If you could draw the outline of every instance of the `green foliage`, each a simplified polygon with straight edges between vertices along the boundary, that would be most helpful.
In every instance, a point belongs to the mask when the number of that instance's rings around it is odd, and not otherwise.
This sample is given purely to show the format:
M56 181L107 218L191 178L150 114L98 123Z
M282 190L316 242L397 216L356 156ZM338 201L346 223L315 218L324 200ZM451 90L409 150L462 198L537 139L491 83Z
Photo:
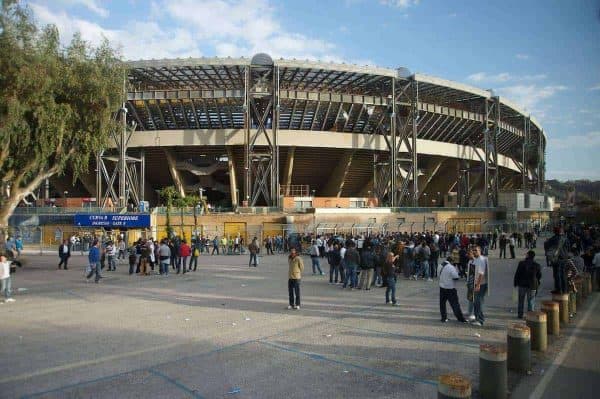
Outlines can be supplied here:
M13 1L3 1L0 10L0 141L3 145L0 154L0 180L2 186L11 185L11 197L0 196L0 208L8 207L13 209L23 197L36 188L43 179L55 174L60 174L69 166L75 178L88 171L91 156L107 145L111 130L116 127L113 115L122 103L125 69L117 54L106 40L97 48L92 47L77 34L66 48L61 45L57 28L51 25L39 28L35 25L29 9Z
M179 194L174 186L168 186L162 188L159 192L159 196L165 201L166 207L166 229L168 238L172 238L174 234L174 230L171 224L170 217L171 210L173 206L175 201L179 198Z

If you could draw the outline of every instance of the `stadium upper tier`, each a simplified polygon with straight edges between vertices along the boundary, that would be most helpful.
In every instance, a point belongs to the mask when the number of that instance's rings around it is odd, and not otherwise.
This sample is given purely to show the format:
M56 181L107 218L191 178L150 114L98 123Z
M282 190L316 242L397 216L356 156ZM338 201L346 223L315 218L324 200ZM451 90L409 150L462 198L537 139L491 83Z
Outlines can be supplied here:
M198 58L132 61L128 63L127 122L136 129L128 144L129 148L145 148L148 186L159 187L175 182L183 192L208 185L215 190L231 195L231 201L237 204L236 191L252 204L274 204L278 185L307 184L322 194L351 196L371 193L391 204L419 204L426 187L443 193L462 190L465 206L475 205L469 199L472 193L480 192L493 204L500 189L542 190L546 139L539 123L518 106L488 90L421 74L412 74L405 68L392 69L367 66L281 59L273 61L268 55L260 54L251 58ZM321 176L313 170L315 163L330 171L330 176ZM212 180L206 180L205 168L211 168ZM218 174L227 159L232 160L222 173ZM449 159L457 160L453 167L443 163ZM470 180L465 175L482 176Z
M129 81L133 90L128 93L128 103L139 130L202 129L244 129L245 68L251 63L249 58L191 58L185 59L138 61L130 62ZM279 129L349 132L354 133L375 133L388 108L392 79L402 80L409 76L399 77L399 70L375 67L293 60L275 60L274 65L279 68L280 112ZM483 122L485 117L482 103L493 96L492 92L467 85L421 74L413 74L418 84L419 109L427 116L419 124L419 138L463 144ZM541 126L534 118L506 99L500 98L500 130L498 150L503 153L508 151L523 139L528 117L531 122L530 129L535 143L543 134ZM397 85L396 92L403 88Z

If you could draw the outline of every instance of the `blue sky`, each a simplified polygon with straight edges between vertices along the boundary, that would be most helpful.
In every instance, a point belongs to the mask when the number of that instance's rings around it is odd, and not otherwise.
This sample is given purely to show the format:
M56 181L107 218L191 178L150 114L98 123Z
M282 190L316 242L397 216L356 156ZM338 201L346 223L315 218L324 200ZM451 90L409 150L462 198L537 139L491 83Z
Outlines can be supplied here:
M600 147L600 2L589 0L504 1L382 0L320 0L286 1L264 0L131 0L111 1L89 0L28 0L38 22L57 24L66 43L76 30L92 43L98 43L103 36L121 46L125 59L141 59L206 56L249 56L262 50L275 57L304 58L390 67L405 66L411 70L494 90L498 94L522 106L541 123L549 139L547 154L547 177L563 180L577 178L600 179L600 168L597 164Z

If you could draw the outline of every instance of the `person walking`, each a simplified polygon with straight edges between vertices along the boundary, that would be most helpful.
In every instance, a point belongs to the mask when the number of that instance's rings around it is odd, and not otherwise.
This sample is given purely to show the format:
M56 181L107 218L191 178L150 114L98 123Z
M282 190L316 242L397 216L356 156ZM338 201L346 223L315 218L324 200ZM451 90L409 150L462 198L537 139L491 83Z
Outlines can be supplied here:
M393 306L398 306L395 295L396 291L396 272L395 268L394 263L399 255L396 255L392 252L388 252L385 260L382 273L386 282L385 301L386 304L390 304L390 298Z
M360 264L360 255L356 248L354 242L350 241L344 257L344 261L346 272L343 288L347 288L348 284L350 284L350 288L354 289L358 288L357 270Z
M317 269L319 273L321 275L325 274L321 271L320 265L320 250L316 240L312 240L312 244L310 248L310 254L312 266L312 269L313 275L316 274Z
M11 261L9 261L5 254L0 254L0 291L4 296L4 303L16 302L11 296L12 292L12 279L10 273L10 269Z
M288 264L289 268L288 273L288 286L289 304L287 309L292 309L299 310L301 305L300 294L300 288L301 276L304 269L304 265L300 255L299 257L295 248L291 248L289 257L288 258Z
M86 277L88 281L95 273L95 283L98 283L101 278L100 261L101 256L100 252L99 243L96 239L92 244L92 246L88 252L89 271Z
M533 311L535 307L535 299L542 275L540 265L534 261L535 255L535 251L529 250L526 255L525 259L519 263L514 276L514 287L518 287L518 318L523 319L524 298L527 297L528 307L527 305L528 311Z
M60 261L58 265L58 269L60 270L62 265L64 269L64 270L68 270L68 261L71 255L71 248L69 244L69 241L65 239L59 247L58 249L58 253Z
M116 250L114 245L112 241L109 241L106 246L106 254L108 265L108 271L115 271L116 269Z
M211 254L211 256L215 254L215 251L218 256L219 254L219 243L218 236L215 236L212 242L213 248Z
M477 245L473 250L473 264L475 268L474 297L474 305L475 321L472 323L477 326L483 326L485 320L483 304L488 291L489 269L487 259L481 253L481 248Z
M249 260L249 267L253 266L257 267L258 262L257 261L257 254L259 249L257 239L257 237L254 237L252 241L249 245L248 248L250 257Z
M456 318L459 322L466 323L467 321L464 316L461 309L456 288L456 283L460 278L457 270L451 262L451 258L447 258L442 264L442 267L439 276L440 298L440 308L441 322L446 323L448 320L447 315L446 302L450 302L450 305Z
M15 242L15 249L17 253L17 258L19 258L23 250L23 240L21 236L17 236Z
M513 236L511 236L509 240L509 244L510 254L511 259L515 259L515 237Z
M499 258L503 258L506 259L506 253L507 239L504 233L502 235L499 240L499 247L500 249Z

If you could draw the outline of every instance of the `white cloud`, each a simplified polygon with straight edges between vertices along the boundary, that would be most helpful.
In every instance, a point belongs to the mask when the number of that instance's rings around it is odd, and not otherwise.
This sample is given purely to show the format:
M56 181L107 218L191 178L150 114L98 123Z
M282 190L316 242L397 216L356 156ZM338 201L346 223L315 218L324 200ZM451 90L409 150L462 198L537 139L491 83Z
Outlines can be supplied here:
M73 17L64 12L54 12L45 6L32 3L30 6L39 22L43 24L55 24L61 34L61 40L63 44L68 44L75 33L80 32L83 39L94 45L98 45L105 38L114 44L120 46L125 59L171 58L192 56L196 57L202 55L196 44L197 42L190 32L179 28L173 29L169 31L163 30L159 24L155 22L132 21L126 24L126 30L112 29L105 29L96 23Z
M530 59L530 55L526 54L516 54L515 57L516 58L520 60L526 60Z
M556 93L569 89L565 86L559 85L554 85L538 86L534 84L520 84L498 88L497 91L501 96L505 96L508 100L517 104L533 113L537 113L537 117L543 118L544 111L536 109L540 102L554 96Z
M214 45L217 56L248 56L258 52L266 52L275 58L322 59L320 60L340 61L339 57L332 55L336 49L333 44L326 41L309 37L304 34L288 31L280 23L274 9L267 0L243 0L239 1L225 0L208 0L201 3L193 0L181 0L177 2L163 2L163 10L181 26L193 32L197 40L206 40Z
M596 85L589 88L588 90L593 91L595 91L600 90L600 83Z
M104 18L108 17L109 13L107 9L100 6L97 0L59 0L59 2L64 4L68 6L75 6L80 5L86 8L96 14Z
M595 148L600 146L600 131L593 131L582 135L572 135L564 137L558 138L549 138L548 143L549 147L555 150L574 149L572 148L585 149L590 149Z
M393 7L402 8L407 8L413 6L419 5L420 1L421 0L380 0L380 4Z
M164 0L153 0L149 5L149 15L142 17L135 15L120 28L111 29L105 28L102 24L70 15L66 11L52 7L39 0L30 4L35 16L43 24L56 24L61 34L61 39L64 44L68 43L75 32L79 31L84 39L96 45L105 37L116 45L120 45L125 59L136 59L196 57L201 55L200 46L205 49L213 49L216 56L250 56L258 52L266 52L275 58L279 57L341 62L342 58L336 54L336 47L330 42L292 31L281 25L275 9L268 0L206 0L201 2L194 0L181 0L176 2ZM97 0L59 0L94 7Z
M508 72L504 72L496 74L488 74L484 72L479 72L469 75L467 78L467 80L478 83L496 83L515 82L519 82L536 81L543 80L547 78L547 74L526 75L518 76L512 75Z

